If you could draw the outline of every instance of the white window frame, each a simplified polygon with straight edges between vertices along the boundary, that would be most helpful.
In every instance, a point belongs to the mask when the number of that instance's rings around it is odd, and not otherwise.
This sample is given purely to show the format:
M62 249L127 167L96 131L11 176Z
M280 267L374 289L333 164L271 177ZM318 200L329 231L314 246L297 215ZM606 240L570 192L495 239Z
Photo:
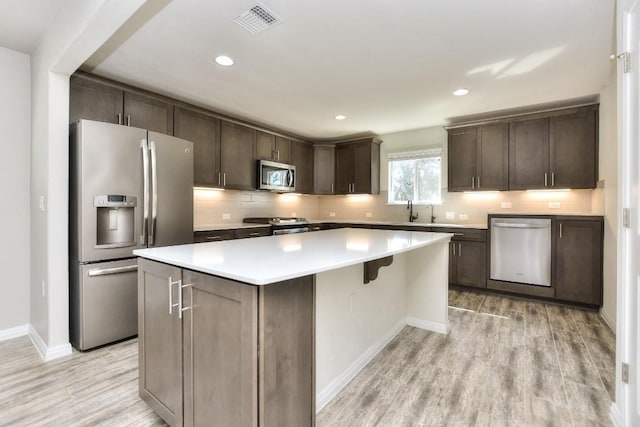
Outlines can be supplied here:
M416 160L430 158L440 158L440 180L438 200L429 201L423 200L411 200L414 205L442 205L442 179L443 169L442 165L443 157L443 151L442 147L432 147L434 148L397 152L387 153L388 179L388 196L387 205L405 205L408 201L398 201L392 200L393 194L393 189L392 180L393 176L392 171L392 164L394 161L409 160Z

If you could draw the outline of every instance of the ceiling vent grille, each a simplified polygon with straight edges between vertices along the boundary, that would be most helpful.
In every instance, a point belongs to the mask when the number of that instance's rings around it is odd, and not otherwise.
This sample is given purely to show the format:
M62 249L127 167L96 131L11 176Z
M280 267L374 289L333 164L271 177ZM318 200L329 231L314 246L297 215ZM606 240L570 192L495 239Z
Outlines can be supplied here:
M235 18L234 21L253 34L257 34L281 23L283 21L278 16L269 10L262 4L256 3L252 7Z

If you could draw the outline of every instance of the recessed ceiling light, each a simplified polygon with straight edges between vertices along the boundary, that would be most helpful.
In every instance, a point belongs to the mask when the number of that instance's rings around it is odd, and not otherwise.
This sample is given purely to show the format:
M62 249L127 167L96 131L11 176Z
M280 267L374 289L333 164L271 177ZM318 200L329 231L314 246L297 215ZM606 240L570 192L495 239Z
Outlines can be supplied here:
M465 88L461 88L456 90L453 92L453 95L457 96L461 96L465 95L469 93L469 90Z
M215 62L220 65L225 66L230 66L234 64L234 61L229 57L224 55L220 55L215 58Z
M342 120L346 119L346 116L344 115L336 115L334 118L337 120Z

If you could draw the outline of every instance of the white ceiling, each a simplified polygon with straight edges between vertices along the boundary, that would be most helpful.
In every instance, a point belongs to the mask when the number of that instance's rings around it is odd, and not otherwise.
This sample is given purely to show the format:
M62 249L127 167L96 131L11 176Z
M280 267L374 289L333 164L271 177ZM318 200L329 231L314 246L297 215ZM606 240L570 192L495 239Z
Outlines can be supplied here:
M0 3L0 46L28 54L32 53L39 44L46 28L49 26L55 17L55 13L66 0L5 0Z
M281 25L254 36L232 21L255 2L244 0L158 0L155 4L168 3L134 31L127 27L85 64L92 72L310 138L332 138L369 132L380 134L444 124L449 118L595 95L610 81L613 64L607 60L614 48L614 0L319 0L265 0L261 3L285 20ZM226 69L212 62L214 57L224 53L235 59L235 65ZM472 91L465 97L455 97L450 93L461 86ZM32 36L13 42L28 48L38 36ZM336 114L348 115L344 122L332 119ZM0 43L7 37L0 32Z

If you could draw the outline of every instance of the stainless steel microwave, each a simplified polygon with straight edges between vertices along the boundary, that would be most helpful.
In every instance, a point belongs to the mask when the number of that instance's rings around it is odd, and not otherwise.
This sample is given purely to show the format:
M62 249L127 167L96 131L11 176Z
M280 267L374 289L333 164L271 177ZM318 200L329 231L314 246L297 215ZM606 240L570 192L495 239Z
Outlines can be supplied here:
M288 192L295 191L296 179L296 166L287 164L264 160L258 160L258 168L257 172L258 180L258 189L265 190Z

